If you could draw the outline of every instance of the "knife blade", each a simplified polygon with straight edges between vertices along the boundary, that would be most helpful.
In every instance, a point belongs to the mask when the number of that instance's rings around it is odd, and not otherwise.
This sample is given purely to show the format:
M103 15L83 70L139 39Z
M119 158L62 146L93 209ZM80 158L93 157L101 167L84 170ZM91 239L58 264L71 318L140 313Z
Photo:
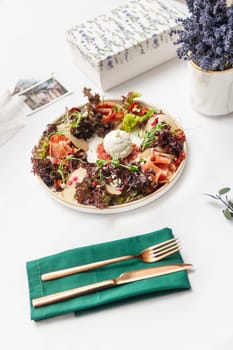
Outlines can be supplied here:
M41 297L33 299L32 302L33 307L37 308L69 299L83 295L89 294L97 291L109 288L118 286L124 284L134 282L140 280L173 273L184 270L192 269L192 264L174 264L172 265L165 265L125 272L113 279L107 280L84 286L71 289Z

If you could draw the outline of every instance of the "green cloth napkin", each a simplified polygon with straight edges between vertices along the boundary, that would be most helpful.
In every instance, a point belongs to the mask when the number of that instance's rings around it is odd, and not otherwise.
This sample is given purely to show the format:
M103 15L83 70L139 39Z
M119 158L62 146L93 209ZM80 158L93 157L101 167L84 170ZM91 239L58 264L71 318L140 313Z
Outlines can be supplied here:
M93 283L104 280L118 277L122 272L144 268L159 265L181 263L183 262L181 255L178 252L159 262L150 264L142 262L138 259L134 259L109 265L101 268L90 271L68 276L56 280L41 282L41 274L57 270L115 257L126 255L132 255L137 254L142 250L149 246L165 241L173 237L172 229L164 228L163 229L145 234L114 241L87 246L65 251L60 253L38 259L26 263L30 297L31 315L31 320L40 320L74 311L77 316L81 311L125 300L130 298L148 295L152 293L155 295L170 291L189 289L190 285L186 271L182 271L171 274L134 282L93 293L57 303L37 308L32 307L32 299L69 289Z

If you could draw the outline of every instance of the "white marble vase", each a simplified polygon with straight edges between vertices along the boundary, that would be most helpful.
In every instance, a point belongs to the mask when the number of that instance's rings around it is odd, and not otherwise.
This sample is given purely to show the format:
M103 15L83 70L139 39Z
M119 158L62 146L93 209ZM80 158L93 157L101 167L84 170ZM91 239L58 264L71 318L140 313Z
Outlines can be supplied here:
M194 109L202 114L211 116L224 115L228 114L233 112L233 68L222 71L204 71L199 67L191 61L189 63L190 86L191 92L191 98Z

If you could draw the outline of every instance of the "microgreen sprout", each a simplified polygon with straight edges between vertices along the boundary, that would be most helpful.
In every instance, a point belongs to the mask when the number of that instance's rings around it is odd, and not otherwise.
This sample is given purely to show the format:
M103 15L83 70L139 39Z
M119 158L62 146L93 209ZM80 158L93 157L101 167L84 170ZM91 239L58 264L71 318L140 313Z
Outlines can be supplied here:
M162 130L165 126L166 124L158 122L155 126L154 125L150 131L147 131L146 130L144 139L141 144L142 150L143 150L148 147L152 146L157 137L157 131L158 131Z
M52 133L48 134L48 137L50 140L51 136L56 135L64 135L64 132L60 131L53 131L55 132L50 132Z
M115 166L119 166L122 167L131 171L138 172L139 170L138 166L134 165L130 164L132 165L127 165L120 163L119 159L113 159L111 160L97 160L96 163L98 166L102 166L109 163Z
M74 127L78 127L82 118L83 118L83 115L79 112L75 112L75 113L73 112L70 116L70 118L76 118L73 120L71 120L71 126Z
M67 166L67 161L76 160L80 161L81 162L85 163L86 162L81 159L82 158L75 157L71 155L67 156L60 161L58 168L58 170L57 170L61 176L63 184L64 183L66 182L65 170L65 166Z

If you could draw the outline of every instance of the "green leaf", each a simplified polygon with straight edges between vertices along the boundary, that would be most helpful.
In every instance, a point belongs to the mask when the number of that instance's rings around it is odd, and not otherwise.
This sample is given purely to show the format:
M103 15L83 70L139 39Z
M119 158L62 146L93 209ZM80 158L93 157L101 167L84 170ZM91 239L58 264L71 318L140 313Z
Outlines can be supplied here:
M127 167L129 168L128 169L131 171L138 171L139 170L137 166L135 165L131 165Z
M135 91L131 92L129 92L127 96L127 101L128 103L132 103L134 99L142 96L143 95L139 92Z
M111 162L113 165L118 166L120 165L120 161L117 159L112 159Z
M46 139L43 140L42 139L37 150L37 156L40 158L46 158L48 152L49 144L48 140Z
M148 120L149 119L154 115L155 115L156 111L155 109L149 109L142 117L141 115L140 121L141 123Z
M231 213L227 208L223 210L223 213L225 217L229 220L231 220L233 217L233 213Z
M154 127L150 130L152 131L146 131L146 133L145 137L142 142L141 145L143 150L147 147L152 145L153 143L156 138L156 131L157 131L155 127Z
M83 116L80 112L74 112L76 113L72 113L70 116L70 118L72 117L76 119L71 121L71 125L72 127L76 127L76 129L79 125L81 120L82 120Z
M112 109L117 112L119 111L121 107L119 106L121 105L117 105L112 108Z
M225 187L225 188L220 189L216 195L208 194L204 194L214 199L219 200L224 206L226 208L222 210L223 213L226 219L227 218L229 220L233 219L233 203L230 199L229 201L227 194L224 198L222 196L227 193L231 190L229 187Z
M155 127L156 131L159 131L166 127L167 124L165 123L158 122L160 123L157 123Z
M124 116L122 124L121 129L122 130L129 132L137 125L140 120L140 117L135 115L136 114L128 113Z
M228 187L227 187L220 189L218 192L218 193L220 196L224 194L229 192L231 189Z
M105 162L107 161L98 159L96 162L96 163L98 166L102 166L103 165L107 163Z
M83 163L87 163L82 159L77 157L75 157L71 155L67 156L64 158L67 160L78 160Z
M62 169L60 168L59 167L58 171L61 176L63 184L64 183L65 183L66 180L65 179L64 173Z

